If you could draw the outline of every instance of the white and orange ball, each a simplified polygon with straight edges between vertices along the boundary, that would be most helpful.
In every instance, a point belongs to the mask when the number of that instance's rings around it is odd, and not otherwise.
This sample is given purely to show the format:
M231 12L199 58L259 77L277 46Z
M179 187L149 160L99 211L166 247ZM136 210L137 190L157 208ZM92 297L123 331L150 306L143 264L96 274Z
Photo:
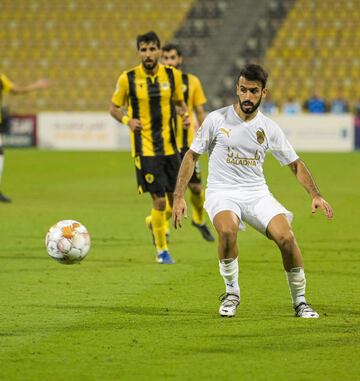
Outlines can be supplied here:
M63 264L73 264L79 262L85 258L90 248L90 236L86 228L80 222L72 220L62 220L51 227L45 238L45 244L49 255L55 260Z

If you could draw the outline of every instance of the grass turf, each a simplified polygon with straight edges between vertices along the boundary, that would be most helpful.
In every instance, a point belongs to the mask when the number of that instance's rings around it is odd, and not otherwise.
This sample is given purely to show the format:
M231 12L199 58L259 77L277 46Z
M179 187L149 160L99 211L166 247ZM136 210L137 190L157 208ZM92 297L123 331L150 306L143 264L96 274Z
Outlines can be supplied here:
M322 316L319 320L293 319L287 286L278 251L272 243L250 228L239 236L242 301L237 318L224 320L217 315L218 303L217 297L225 288L217 270L216 243L204 242L188 220L181 231L172 232L170 250L177 263L173 266L156 265L150 235L144 224L144 218L150 209L149 195L137 196L133 165L129 154L112 152L54 152L8 149L6 155L6 167L3 190L13 198L13 204L1 204L0 255L1 266L0 285L0 380L83 380L311 380L359 380L359 271L358 255L360 247L359 224L360 155L356 153L346 154L306 154L302 156L311 169L322 191L335 210L335 219L329 223L321 214L311 215L309 198L288 169L281 169L275 160L269 157L264 168L273 194L288 208L295 213L294 229L304 255L308 282L308 299ZM49 227L60 219L77 219L87 226L92 236L92 249L81 265L66 266L58 264L47 255L44 246L44 237Z

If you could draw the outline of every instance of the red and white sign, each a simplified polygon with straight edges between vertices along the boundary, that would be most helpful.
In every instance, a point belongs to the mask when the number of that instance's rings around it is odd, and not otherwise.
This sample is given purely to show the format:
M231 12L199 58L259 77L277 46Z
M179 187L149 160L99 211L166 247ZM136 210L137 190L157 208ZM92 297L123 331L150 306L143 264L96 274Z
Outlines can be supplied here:
M11 115L9 121L9 129L3 137L4 139L4 145L11 147L31 147L36 145L36 122L37 120L35 115Z

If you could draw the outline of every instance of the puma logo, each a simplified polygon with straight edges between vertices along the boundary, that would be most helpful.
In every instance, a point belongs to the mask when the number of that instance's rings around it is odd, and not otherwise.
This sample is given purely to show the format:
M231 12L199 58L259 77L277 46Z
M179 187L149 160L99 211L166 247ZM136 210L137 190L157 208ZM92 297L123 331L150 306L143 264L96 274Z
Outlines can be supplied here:
M229 137L231 129L230 131L230 129L228 130L224 128L220 128L220 130L219 131L226 135L228 136L226 137Z

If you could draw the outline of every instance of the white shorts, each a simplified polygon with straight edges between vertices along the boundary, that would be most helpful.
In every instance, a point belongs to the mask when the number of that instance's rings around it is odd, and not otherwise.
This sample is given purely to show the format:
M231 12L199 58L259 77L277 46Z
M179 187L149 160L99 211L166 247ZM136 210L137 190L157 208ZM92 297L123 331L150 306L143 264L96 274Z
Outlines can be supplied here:
M293 218L293 214L277 201L269 191L255 191L251 192L227 191L220 190L218 191L207 191L204 207L206 210L212 223L216 214L222 211L232 211L238 216L240 221L239 226L239 230L245 230L244 222L245 222L266 236L266 230L271 219L277 215L284 214L290 223Z

